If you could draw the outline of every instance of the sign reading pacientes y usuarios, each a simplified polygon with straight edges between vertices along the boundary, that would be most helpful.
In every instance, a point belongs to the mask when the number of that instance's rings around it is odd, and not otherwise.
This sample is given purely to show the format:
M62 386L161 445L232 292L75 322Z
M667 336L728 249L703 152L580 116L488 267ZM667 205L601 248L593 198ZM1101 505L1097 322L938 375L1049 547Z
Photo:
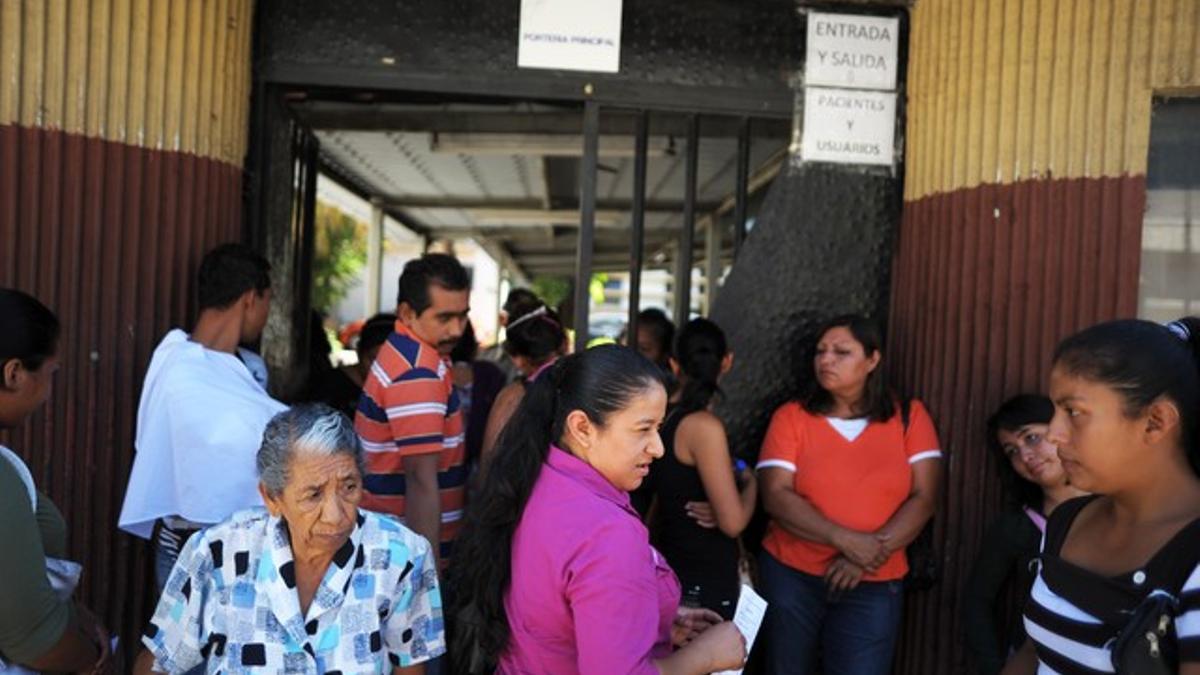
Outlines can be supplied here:
M805 85L831 86L890 90L896 87L899 31L899 18L812 12L808 15L805 72Z
M618 72L619 67L622 0L521 0L518 67L607 72Z
M896 93L813 87L806 87L805 92L803 135L801 145L801 159L805 161L817 161L858 164L891 165L893 160L896 100Z

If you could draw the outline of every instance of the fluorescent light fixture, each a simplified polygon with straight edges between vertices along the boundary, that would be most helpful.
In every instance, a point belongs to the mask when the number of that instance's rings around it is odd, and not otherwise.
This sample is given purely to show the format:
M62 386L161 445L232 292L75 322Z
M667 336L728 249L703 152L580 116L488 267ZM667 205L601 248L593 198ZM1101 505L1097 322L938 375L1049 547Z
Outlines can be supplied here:
M565 134L447 133L435 132L431 135L430 148L432 152L471 155L516 155L580 157L583 151L583 141L581 136ZM634 139L630 136L600 136L598 140L598 152L601 157L634 157ZM654 137L648 139L647 157L661 157L674 154L674 143L671 137Z
M580 211L569 209L546 210L530 209L469 209L468 212L477 225L483 227L565 225L578 227L580 222ZM621 225L624 215L618 211L597 211L595 215L595 223L597 227L617 227Z

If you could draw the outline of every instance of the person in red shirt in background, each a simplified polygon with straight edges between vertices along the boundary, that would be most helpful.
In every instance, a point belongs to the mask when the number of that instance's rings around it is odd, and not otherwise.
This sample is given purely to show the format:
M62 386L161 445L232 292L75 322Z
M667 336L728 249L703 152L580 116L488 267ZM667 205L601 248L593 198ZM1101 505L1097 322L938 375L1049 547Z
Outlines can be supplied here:
M465 330L469 308L470 278L460 262L445 254L429 254L408 263L400 276L396 328L379 350L364 384L363 395L355 417L355 428L363 444L366 461L363 508L401 517L409 528L428 538L441 565L448 556L461 523L467 473L461 404L453 386L451 366L447 358Z
M933 513L942 474L941 448L932 421L920 401L901 403L887 385L882 364L882 333L873 321L855 315L833 318L819 332L811 364L810 387L806 395L777 409L772 418L757 465L765 509L771 518L763 544L760 568L762 591L769 605L765 627L768 673L809 673L819 650L826 673L889 674L902 608L903 579L908 571L905 547L916 538Z

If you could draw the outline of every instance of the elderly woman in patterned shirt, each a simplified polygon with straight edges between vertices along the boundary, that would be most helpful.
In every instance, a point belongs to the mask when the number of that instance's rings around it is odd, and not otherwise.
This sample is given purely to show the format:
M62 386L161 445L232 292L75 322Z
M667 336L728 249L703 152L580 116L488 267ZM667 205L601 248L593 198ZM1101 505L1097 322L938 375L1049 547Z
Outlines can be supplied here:
M291 673L360 672L425 673L425 662L445 652L440 593L428 542L388 517L357 509L362 488L361 448L348 418L320 404L299 406L278 414L268 425L256 459L265 508L247 509L193 536L182 551L145 634L135 672L181 673L204 667L207 672L240 672L250 669Z

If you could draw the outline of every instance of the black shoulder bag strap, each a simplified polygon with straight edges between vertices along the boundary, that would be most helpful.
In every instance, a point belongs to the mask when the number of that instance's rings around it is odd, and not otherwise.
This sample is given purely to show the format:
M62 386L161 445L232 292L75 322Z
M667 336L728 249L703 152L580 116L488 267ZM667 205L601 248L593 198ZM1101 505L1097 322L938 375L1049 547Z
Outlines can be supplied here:
M1200 561L1200 548L1195 545L1196 537L1200 535L1200 518L1193 521L1175 536L1158 552L1144 570L1152 590L1133 611L1113 643L1112 662L1118 674L1159 675L1179 672L1179 646L1174 624L1180 610L1180 599L1184 585Z

